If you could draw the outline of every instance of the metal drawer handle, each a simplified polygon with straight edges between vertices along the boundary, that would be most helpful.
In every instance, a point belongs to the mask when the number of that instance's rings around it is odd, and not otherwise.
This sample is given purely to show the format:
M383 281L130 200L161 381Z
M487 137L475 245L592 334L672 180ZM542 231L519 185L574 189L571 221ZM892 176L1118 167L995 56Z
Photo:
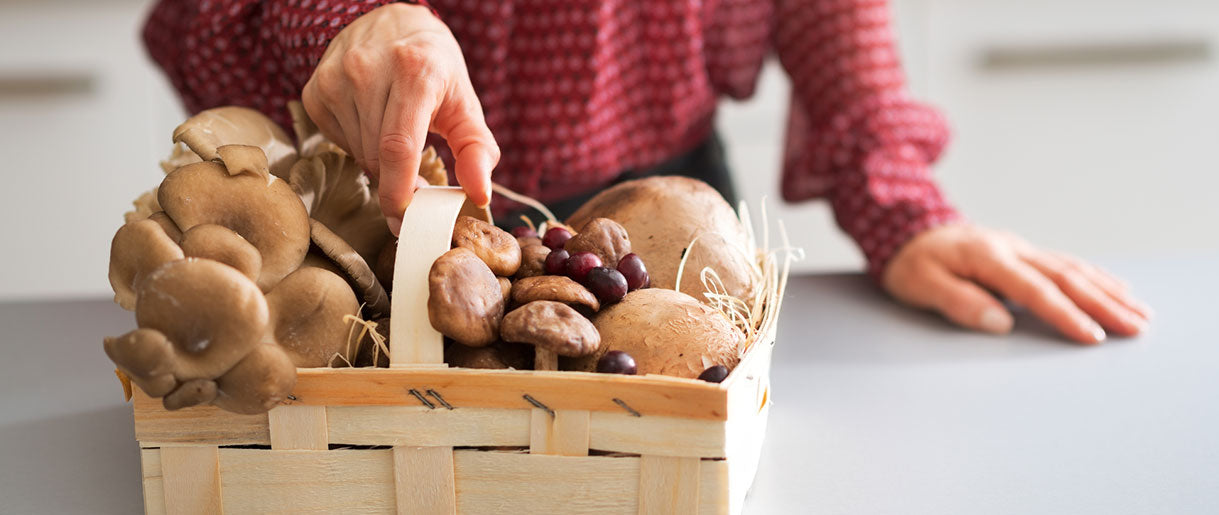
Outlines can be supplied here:
M96 88L96 78L92 72L86 71L0 70L0 100L6 100L12 98L51 97L55 96L86 95L93 93Z
M1180 63L1197 63L1210 61L1213 52L1211 42L1204 38L1190 39L1165 39L1130 42L1116 41L1112 42L1051 44L1039 46L995 46L983 50L978 61L979 68L988 71L1000 71L1109 66L1125 66Z

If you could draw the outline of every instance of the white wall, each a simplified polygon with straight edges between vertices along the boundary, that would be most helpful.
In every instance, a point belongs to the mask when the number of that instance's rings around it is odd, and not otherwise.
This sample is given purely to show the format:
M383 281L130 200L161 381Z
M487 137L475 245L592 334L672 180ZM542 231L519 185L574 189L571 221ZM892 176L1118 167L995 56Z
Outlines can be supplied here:
M1022 232L1036 241L1091 257L1130 256L1219 250L1219 232L1205 225L1219 222L1219 203L1210 198L1219 185L1213 152L1219 139L1219 64L1219 7L1202 0L1151 2L1090 0L1005 2L1000 0L896 0L902 49L916 95L944 108L958 136L937 171L948 194L972 219ZM0 4L0 144L5 180L0 190L1 299L110 295L106 277L109 242L132 198L158 181L158 163L169 147L169 132L184 116L160 74L147 62L137 36L146 0L57 1L9 0ZM746 104L726 102L718 121L744 198L755 201L765 196L809 258L801 267L811 270L859 269L862 261L853 244L838 233L824 202L782 206L777 189L788 85L780 68L767 66L757 96ZM1032 45L1143 46L1154 43L1203 44L1210 52L1201 58L1107 65L1037 66L993 69L978 64L986 49L1026 50ZM58 79L79 85L64 93L37 95L4 92L17 79Z

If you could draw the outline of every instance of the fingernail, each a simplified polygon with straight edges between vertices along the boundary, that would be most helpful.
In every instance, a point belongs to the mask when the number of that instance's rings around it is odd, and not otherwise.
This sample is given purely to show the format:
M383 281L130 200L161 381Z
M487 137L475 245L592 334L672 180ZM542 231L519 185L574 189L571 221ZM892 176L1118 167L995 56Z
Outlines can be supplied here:
M1002 308L992 307L985 310L980 318L979 325L983 331L998 334L1002 334L1010 332L1013 324L1013 320L1010 314Z
M1083 328L1091 336L1094 343L1099 343L1105 340L1107 335L1103 329L1097 324L1094 322L1090 321L1084 324Z
M1129 323L1135 327L1137 332L1140 333L1145 332L1149 324L1148 320L1145 319L1139 316L1128 317Z
M402 218L387 218L387 224L391 232L395 236L399 235L402 223Z

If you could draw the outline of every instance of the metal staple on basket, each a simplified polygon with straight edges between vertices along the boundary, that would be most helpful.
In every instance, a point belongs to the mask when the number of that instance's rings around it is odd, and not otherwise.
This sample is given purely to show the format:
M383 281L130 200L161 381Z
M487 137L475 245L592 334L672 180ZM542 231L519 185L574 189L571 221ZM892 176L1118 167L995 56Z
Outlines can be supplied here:
M409 389L408 392L412 395L424 405L430 409L435 409L437 406L430 401L421 393L415 389Z
M524 394L523 397L525 400L537 408L545 410L552 418L555 417L555 411L546 405L537 400L528 394Z

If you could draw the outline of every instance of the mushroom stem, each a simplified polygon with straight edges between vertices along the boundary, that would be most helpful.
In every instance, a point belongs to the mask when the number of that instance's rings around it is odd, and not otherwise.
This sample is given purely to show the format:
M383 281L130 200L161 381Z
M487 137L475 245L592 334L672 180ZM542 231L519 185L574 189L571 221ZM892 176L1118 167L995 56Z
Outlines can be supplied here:
M554 351L540 347L535 347L535 352L534 369L540 371L558 371L558 356Z

